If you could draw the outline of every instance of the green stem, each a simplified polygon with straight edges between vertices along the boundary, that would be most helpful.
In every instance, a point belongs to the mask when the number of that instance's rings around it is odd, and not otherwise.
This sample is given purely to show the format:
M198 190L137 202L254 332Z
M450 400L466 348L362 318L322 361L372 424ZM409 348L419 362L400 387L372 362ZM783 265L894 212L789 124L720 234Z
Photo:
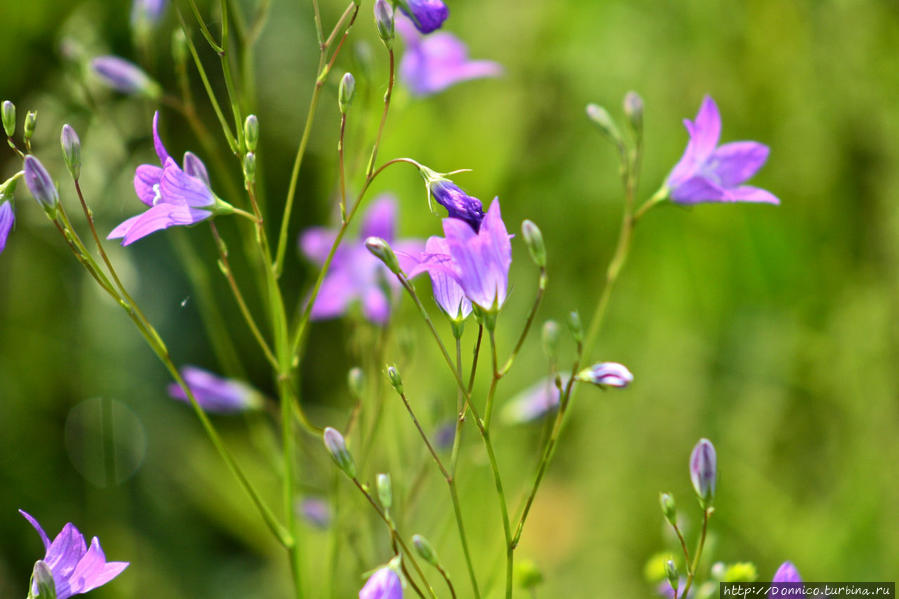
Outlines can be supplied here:
M703 514L703 524L697 548L692 563L689 567L689 571L682 596L686 597L695 577L707 535L708 524L713 508L709 507L704 509Z
M504 376L511 368L526 338L533 323L545 292L548 281L546 267L541 267L538 280L538 288L535 300L529 313L526 323L512 352L503 367L499 372L500 376Z

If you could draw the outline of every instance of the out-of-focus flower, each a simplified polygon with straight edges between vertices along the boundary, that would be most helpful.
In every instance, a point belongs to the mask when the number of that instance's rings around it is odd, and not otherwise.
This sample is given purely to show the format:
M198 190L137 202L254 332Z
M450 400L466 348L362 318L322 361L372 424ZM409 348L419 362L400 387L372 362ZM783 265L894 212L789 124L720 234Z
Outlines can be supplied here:
M397 573L392 569L388 567L384 567L377 570L368 580L359 593L359 599L402 599L403 595L402 583Z
M415 95L424 96L438 93L457 83L474 79L499 76L503 74L503 68L499 63L488 60L469 60L467 46L450 32L440 32L427 36L420 35L408 18L397 16L396 27L406 45L399 69L401 79Z
M126 562L107 562L97 537L93 537L90 546L86 545L84 537L72 523L67 523L51 543L47 535L35 518L22 510L18 510L22 515L33 526L40 536L46 551L43 561L51 571L57 599L63 599L90 591L107 583L120 574L130 564Z
M8 236L15 222L15 217L11 201L3 201L0 205L0 253L4 252Z
M150 208L146 211L121 223L108 235L107 239L123 238L122 245L126 246L152 233L173 226L189 226L207 219L218 213L227 213L230 206L217 198L210 188L205 166L196 156L189 152L185 153L183 170L167 152L158 134L158 111L153 118L153 132L154 146L162 167L146 164L137 167L134 178L134 188L139 200Z
M197 401L204 410L221 413L232 413L261 408L262 404L262 397L255 389L239 381L220 377L210 372L194 366L186 366L181 369L181 374ZM173 398L187 402L188 398L183 388L178 383L171 383L168 387L168 393Z
M614 362L601 362L579 372L576 376L576 381L587 382L602 387L608 386L620 388L627 387L634 379L633 374L624 365Z
M791 562L787 561L782 564L776 572L772 580L772 587L769 593L769 599L784 596L802 596L803 582L799 573L795 566ZM796 594L789 594L791 590Z
M143 94L153 97L158 97L161 92L158 84L154 81L139 67L133 63L117 56L107 55L94 58L91 62L91 68L105 84L125 94Z
M541 418L554 410L559 406L560 392L555 383L554 377L546 377L518 394L506 403L500 414L502 421L509 424L520 424L534 421ZM565 374L562 377L564 385L569 375Z
M752 141L733 142L718 146L721 128L720 113L712 97L706 96L694 121L684 120L690 139L683 155L666 180L672 201L682 204L693 204L707 202L746 202L780 204L779 199L766 190L742 184L756 173L767 160L770 148L760 143Z
M439 450L447 450L452 447L455 439L456 420L450 420L440 425L432 434L432 442L435 448Z
M134 0L131 15L132 23L137 24L145 23L153 25L159 22L163 15L168 4L168 0Z
M327 529L330 525L332 518L332 511L330 506L327 502L320 498L309 497L303 500L300 505L300 512L305 520L313 526L321 530Z
M401 9L419 31L424 34L428 34L440 28L449 15L449 10L442 0L399 0L398 3Z
M712 443L707 439L703 438L695 445L690 458L690 476L695 491L703 504L708 504L714 496L716 483L716 452Z
M417 240L406 240L394 241L397 206L393 195L385 194L375 199L365 215L359 238L355 240L344 241L337 250L311 310L311 318L317 320L333 318L344 314L354 301L360 301L365 319L380 325L386 324L389 318L392 298L399 290L400 284L383 263L366 248L364 240L370 237L378 237L390 244L402 269L406 271L416 263L414 257L421 253L422 243ZM337 234L335 230L317 227L304 231L300 238L300 248L307 257L320 264L324 263Z

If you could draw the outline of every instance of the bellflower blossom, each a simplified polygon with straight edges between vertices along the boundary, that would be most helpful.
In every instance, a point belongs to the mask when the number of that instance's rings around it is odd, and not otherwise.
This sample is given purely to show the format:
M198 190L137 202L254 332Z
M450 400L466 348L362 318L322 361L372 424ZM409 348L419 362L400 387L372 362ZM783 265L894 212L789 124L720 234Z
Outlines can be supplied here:
M449 10L442 0L399 0L399 7L406 16L410 18L416 28L423 34L428 34L440 28L449 15Z
M441 178L435 178L428 183L428 192L438 203L446 208L449 216L466 222L477 232L484 217L483 207L479 199L468 195L463 190L450 180Z
M107 562L97 537L93 537L89 549L82 534L72 523L67 523L51 543L47 535L35 518L22 510L18 511L33 526L40 536L46 551L43 561L51 570L55 586L57 599L66 599L74 595L82 594L106 584L120 574L130 564L126 562Z
M4 252L8 236L15 222L15 217L11 201L4 201L0 206L0 253Z
M469 60L466 45L452 34L447 32L440 32L427 36L420 35L411 22L403 17L397 17L396 28L405 41L406 49L401 60L399 70L401 78L415 96L426 96L436 94L458 83L474 79L500 76L503 72L502 66L494 61L486 60Z
M210 188L208 176L204 164L190 152L185 153L183 170L167 152L158 134L158 111L153 118L153 131L154 147L162 167L146 164L137 167L134 178L134 188L139 199L150 208L144 212L123 222L108 235L107 239L123 238L122 245L126 246L152 233L173 226L183 226L192 225L212 217L214 213L226 213L229 206L217 198Z
M672 201L681 204L693 204L707 202L745 202L779 204L779 199L766 190L742 184L756 173L767 160L770 148L760 143L752 141L732 142L718 146L721 128L720 113L712 97L706 96L694 121L684 120L690 139L682 157L669 175L666 184L669 189Z
M384 567L377 570L368 580L359 593L359 599L403 599L403 592L402 583L397 573L392 569L388 567Z
M261 395L251 387L239 381L219 377L208 371L192 366L185 366L181 371L182 376L199 404L204 410L221 413L231 413L260 408L262 401ZM188 398L182 387L176 383L171 383L168 387L168 393L172 398L188 402Z
M787 561L779 567L772 580L772 587L769 593L769 599L779 596L788 596L790 591L797 592L803 588L802 581L797 569L791 562ZM792 596L802 596L800 593Z
M391 245L402 269L406 271L415 264L415 258L423 249L419 240L406 240L394 241L397 206L393 195L386 194L374 199L365 216L358 239L344 242L337 250L311 310L311 318L315 320L334 318L344 314L354 301L360 301L365 319L379 325L385 324L389 320L391 299L399 290L400 284L383 263L368 251L364 243L368 237L379 237ZM300 240L300 248L307 257L320 264L324 263L337 235L336 230L318 227L303 231Z
M441 270L433 269L428 272L431 279L434 299L442 310L455 322L461 322L467 318L472 311L472 306L461 286L448 274ZM449 256L449 247L447 241L443 238L432 236L426 241L425 254Z

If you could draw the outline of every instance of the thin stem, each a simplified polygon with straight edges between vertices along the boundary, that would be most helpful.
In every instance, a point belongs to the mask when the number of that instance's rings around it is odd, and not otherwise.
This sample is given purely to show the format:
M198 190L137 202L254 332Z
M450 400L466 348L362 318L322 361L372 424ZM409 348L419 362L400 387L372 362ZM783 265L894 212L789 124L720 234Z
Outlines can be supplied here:
M685 561L684 563L686 567L690 562L690 558L685 539L677 524L672 522L672 526L680 542L684 555Z
M495 337L495 332L492 327L488 327L488 332L491 350L492 377L486 401L484 427L489 430L493 412L494 401L497 385L502 375L498 369L497 351Z
M210 46L215 52L219 53L223 52L223 48L214 39L199 11L199 10L194 0L188 0L188 3L200 27L202 35L206 39Z
M530 311L524 327L514 348L502 369L499 371L500 376L504 376L511 368L525 340L534 321L546 289L547 283L547 273L545 267L541 267L538 280L538 288L534 302Z
M339 204L341 223L346 222L346 183L344 157L344 149L346 122L347 118L345 113L341 114L338 142L339 174L340 198L340 204Z
M389 65L388 87L384 97L384 106L375 141L373 146L366 173L366 177L369 177L373 171L376 159L388 113L393 89L395 81L395 56L392 48L388 47Z
M452 598L455 599L457 596L453 585L448 574L441 564L436 564L435 567L441 575L445 581L449 589Z
M473 353L472 363L467 390L467 394L471 395L476 375L479 355L483 334L484 328L482 324L479 324L477 340Z
M689 567L688 575L682 596L686 597L692 583L695 578L696 570L697 570L707 535L708 523L711 515L714 509L710 507L704 509L703 514L703 524L698 544L692 563Z

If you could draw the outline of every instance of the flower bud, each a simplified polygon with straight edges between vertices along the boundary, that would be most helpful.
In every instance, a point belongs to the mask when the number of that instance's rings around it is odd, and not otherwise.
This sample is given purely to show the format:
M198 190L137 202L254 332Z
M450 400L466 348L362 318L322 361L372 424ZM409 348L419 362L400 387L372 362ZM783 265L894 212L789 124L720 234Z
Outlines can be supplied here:
M395 35L395 29L393 9L386 0L376 0L374 6L374 14L379 36L386 46L389 48Z
M256 115L251 114L246 117L244 124L244 131L246 147L247 151L252 153L256 151L259 137L259 127Z
M379 473L377 476L377 491L380 502L382 506L385 510L389 510L392 505L392 485L390 476L386 473Z
M527 219L522 222L522 234L531 256L536 265L541 268L546 267L546 252L541 230L530 220Z
M702 438L693 449L690 460L690 470L691 482L703 508L707 508L711 503L715 493L716 477L716 453L713 445L708 439Z
M341 113L345 114L353 99L355 90L355 79L351 73L347 72L343 76L339 84L338 97L339 108Z
M66 123L61 130L61 145L65 163L73 179L77 180L80 176L81 160L81 145L79 137L73 128Z
M378 237L368 237L365 241L366 248L386 266L393 273L398 275L402 273L398 261L394 252L386 241Z
M37 588L37 594L40 599L56 599L57 595L52 572L48 564L42 560L38 560L34 565L32 577L33 586Z
M28 111L25 118L23 130L23 138L27 145L33 136L36 127L37 111Z
M356 476L356 466L351 454L347 449L344 437L335 429L331 427L326 427L323 433L323 440L326 448L332 458L341 470L348 476L354 480Z
M11 137L14 135L16 127L16 107L11 101L5 100L2 104L2 108L0 108L0 115L2 115L2 124L7 137Z
M392 365L387 368L387 375L390 382L398 394L404 394L404 389L402 379L396 367Z
M636 92L630 91L624 96L623 106L624 112L628 120L629 125L635 136L639 137L642 133L643 123L644 103L642 97Z
M124 94L140 94L155 98L162 94L158 84L154 81L141 69L136 65L126 60L116 56L101 56L94 59L91 63L92 69L106 85Z
M51 216L55 215L55 211L59 200L58 191L54 183L49 174L39 160L31 155L27 155L24 161L24 174L26 185L33 196Z
M591 104L587 105L586 112L588 117L607 138L617 145L622 144L622 139L617 126L611 116L606 109L596 104Z
M669 583L672 589L677 590L679 586L679 573L676 565L674 561L669 559L666 563L666 576Z
M254 152L249 152L244 156L243 165L244 177L246 182L251 184L255 183L256 171L256 158Z
M552 320L547 320L544 324L542 330L542 339L544 352L548 359L555 361L558 357L561 337L560 330L558 323Z
M575 377L577 381L590 383L601 387L608 386L620 388L627 387L634 379L632 373L624 366L618 363L612 362L601 362L579 372Z
M426 538L418 534L413 535L412 542L415 549L419 556L432 566L439 567L439 561L436 553L432 546Z
M359 399L363 396L364 390L364 375L362 369L358 367L353 367L348 371L347 378L347 383L351 393L355 398Z
M396 0L396 2L403 12L410 18L417 29L423 34L428 34L440 28L449 15L448 9L442 0Z
M575 341L575 342L579 344L583 342L583 327L579 313L576 310L569 313L567 325L569 330Z
M661 493L659 498L660 500L660 504L663 514L666 519L672 526L676 526L676 505L673 496L669 493Z

